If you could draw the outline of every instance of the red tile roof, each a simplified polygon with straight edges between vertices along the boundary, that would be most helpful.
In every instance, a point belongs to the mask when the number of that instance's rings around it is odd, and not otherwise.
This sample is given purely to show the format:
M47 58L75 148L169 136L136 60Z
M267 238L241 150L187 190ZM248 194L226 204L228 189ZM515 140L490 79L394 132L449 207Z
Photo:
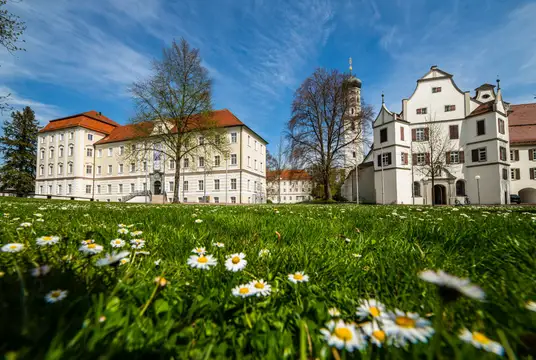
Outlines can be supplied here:
M479 115L493 111L493 101L489 101L491 102L487 102L480 105L474 110L468 115L471 116Z
M510 109L511 111L508 116L509 125L510 141L511 143L520 145L525 144L531 144L536 143L536 103L527 104L511 105Z
M40 132L46 132L69 128L80 126L92 130L105 134L110 134L115 128L120 126L119 124L103 115L93 110L87 112L53 120L48 123Z
M282 170L280 176L281 180L312 180L312 177L304 170ZM276 171L268 171L267 174L267 178L269 179L273 179L278 176Z

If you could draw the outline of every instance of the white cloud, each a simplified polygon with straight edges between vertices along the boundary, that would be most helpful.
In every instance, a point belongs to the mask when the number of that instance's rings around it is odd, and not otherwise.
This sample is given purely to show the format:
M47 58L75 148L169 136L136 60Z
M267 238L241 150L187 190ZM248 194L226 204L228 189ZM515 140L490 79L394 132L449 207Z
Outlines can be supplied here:
M21 110L26 106L30 107L34 110L36 118L40 123L42 125L46 124L49 120L61 117L62 113L60 108L54 105L44 103L27 98L25 98L18 94L10 88L4 86L0 86L0 95L5 96L9 94L9 98L5 99L8 104L12 107L14 111ZM10 115L11 111L4 111L0 116L1 119L7 119Z

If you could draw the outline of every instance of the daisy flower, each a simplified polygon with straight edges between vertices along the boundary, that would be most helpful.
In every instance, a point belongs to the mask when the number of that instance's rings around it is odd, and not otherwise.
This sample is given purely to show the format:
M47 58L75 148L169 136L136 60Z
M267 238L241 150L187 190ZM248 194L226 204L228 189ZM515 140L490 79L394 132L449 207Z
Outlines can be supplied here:
M191 255L187 261L187 264L194 268L200 268L198 269L208 270L210 266L215 266L217 263L217 261L213 256L209 255L204 255L204 254L200 256L196 255Z
M197 219L196 218L195 223L199 223L198 224L203 222L203 220L201 219Z
M270 250L269 250L265 248L266 249L261 249L259 252L258 256L260 257L269 256L270 254Z
M141 235L144 233L141 231L134 231L130 233L132 235L130 236L136 237Z
M124 246L125 245L125 241L121 239L115 239L111 241L110 244L113 248L120 248Z
M229 256L225 262L225 266L227 270L235 272L244 269L247 264L247 262L245 259L245 254L241 253L237 253Z
M385 333L390 337L394 345L398 347L405 346L409 340L410 343L425 342L434 334L434 331L429 320L422 318L417 313L404 312L395 308L395 311L386 313L382 318Z
M332 317L339 317L341 314L339 310L340 309L338 309L334 307L335 308L332 308L328 309L328 314Z
M59 241L59 237L57 236L44 236L37 238L36 243L36 244L40 246L53 245L57 243Z
M475 348L486 350L484 351L492 352L502 357L504 351L503 347L497 342L493 341L486 336L482 333L478 332L472 332L465 328L459 336L460 339L468 343L471 343Z
M22 251L24 247L24 245L19 243L8 243L2 247L2 252L7 252L14 253Z
M65 299L68 293L68 291L64 290L58 290L60 289L49 292L45 297L45 300L49 303L55 303L64 299Z
M25 228L33 226L32 225L32 224L28 222L24 222L19 225L21 228Z
M252 288L256 296L266 296L270 295L271 291L271 285L270 285L265 281L261 279L262 280L255 280L251 281L248 285Z
M121 228L125 228L128 227L124 224L118 224L118 227Z
M356 315L362 320L370 317L374 318L378 318L384 314L385 310L385 305L378 301L374 299L370 299L366 300L362 298L359 302L360 304L357 309Z
M127 234L130 232L125 228L120 228L119 230L118 228L118 233L123 234Z
M42 217L43 215L39 213L35 213L34 216L38 217Z
M232 293L234 296L241 297L248 297L256 294L256 291L252 288L250 284L244 284L236 287L232 289Z
M212 243L212 245L217 247L222 248L225 246L224 243L219 242L216 242Z
M132 249L142 249L145 245L145 241L142 239L135 239L130 241Z
M31 270L31 275L34 277L40 277L45 275L49 273L50 271L50 267L47 265L42 265L44 266L37 267Z
M103 258L97 260L96 265L99 266L104 266L109 265L114 266L119 264L123 258L127 257L130 253L127 251L123 251L118 253L114 252L112 254L108 254Z
M123 258L119 261L119 265L123 265L128 263L131 260L128 258Z
M335 321L331 320L326 324L326 328L321 329L320 331L328 345L335 347L340 350L345 349L350 352L354 351L356 349L363 349L367 344L362 334L358 332L354 324L348 324L341 320Z
M379 326L377 321L368 322L363 324L361 328L368 338L370 342L378 347L382 347L386 340L387 336L385 332Z
M164 287L169 284L169 281L162 277L159 276L155 278L155 282L161 287Z
M528 301L526 304L526 308L531 311L536 312L536 302L532 301Z
M37 222L44 222L44 219L40 218L36 219Z
M431 270L425 270L420 273L419 276L422 280L435 284L439 287L439 292L441 297L448 302L451 301L456 300L459 296L461 294L473 299L482 301L485 297L484 291L479 287L471 283L469 279L459 278L446 273L441 270L435 272Z
M94 243L90 243L86 245L82 245L79 249L82 253L89 255L94 255L99 253L103 251L103 246Z
M192 252L199 255L202 255L206 253L206 249L203 247L199 247L192 249Z
M306 282L309 280L309 276L304 274L304 272L296 272L293 274L289 274L288 277L289 280L294 283L305 282Z

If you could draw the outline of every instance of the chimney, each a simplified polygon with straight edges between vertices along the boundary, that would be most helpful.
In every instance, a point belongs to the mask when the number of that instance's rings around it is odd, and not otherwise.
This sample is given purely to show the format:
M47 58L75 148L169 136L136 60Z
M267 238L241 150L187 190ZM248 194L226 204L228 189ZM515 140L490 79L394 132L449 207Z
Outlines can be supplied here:
M99 110L98 115L101 116L102 116L102 114Z

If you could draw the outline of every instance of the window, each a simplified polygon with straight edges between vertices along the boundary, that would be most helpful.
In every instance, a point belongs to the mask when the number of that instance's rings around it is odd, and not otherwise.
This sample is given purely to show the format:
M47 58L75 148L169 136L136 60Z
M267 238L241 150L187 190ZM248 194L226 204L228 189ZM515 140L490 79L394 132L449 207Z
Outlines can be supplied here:
M432 87L432 93L437 93L441 92L442 88L440 87Z
M184 191L188 191L188 181L184 181L183 184L183 189Z
M100 166L101 165L97 166L97 175L101 175L102 171L102 167Z
M92 157L93 155L93 149L91 148L87 148L86 151L86 156L88 157Z
M169 163L169 168L171 169L175 169L175 160L170 160Z
M446 111L444 112L448 112L455 111L456 110L456 106L454 105L445 105L444 110Z
M53 166L51 163L49 166L49 170L48 175L52 175L53 173Z
M145 181L143 184L143 191L147 191L147 184Z
M447 152L447 160L446 158L447 164L458 164L462 162L463 162L461 152L457 151L453 151L451 152Z
M413 141L427 141L429 138L429 129L427 128L415 128L417 129L412 129L412 137Z
M391 165L392 161L390 152L387 153L379 154L377 158L378 162L377 164L378 166L379 167Z
M73 165L74 164L70 163L68 165L68 173L71 174L72 174L73 170Z
M204 137L202 136L201 135L198 139L198 144L200 145L204 145L205 141L204 143Z
M113 166L112 165L108 165L108 174L111 174L113 170Z
M184 163L183 167L186 168L190 167L189 166L189 158L185 157L187 158L184 158L183 163Z
M123 164L119 164L119 172L118 170L119 174L122 174L123 172L123 168L124 168Z
M60 176L63 172L63 164L59 163L61 164L58 164L58 173Z
M473 149L472 152L472 161L475 162L485 162L487 159L487 149L485 148L479 148L477 149Z
M458 125L450 125L449 127L449 131L450 139L459 139L459 130Z
M42 165L40 166L39 175L44 175L44 166Z
M109 184L107 186L107 193L110 194L111 194L112 190L112 186L113 185Z
M380 141L381 143L389 141L388 140L387 133L387 129L385 128L380 130Z
M64 140L64 134L62 133L63 134L59 134L59 140L62 141Z
M143 171L147 171L147 163L145 160L143 163Z
M92 173L92 165L86 165L86 173L87 175L91 175Z
M73 185L69 184L67 186L67 194L71 194L72 192L72 186Z
M534 149L529 149L528 152L529 156L529 160L533 161L536 160L536 148Z
M248 179L247 182L247 190L250 190L250 179Z
M93 134L89 134L88 132L88 136L87 136L89 141L92 141L93 139Z
M405 140L404 127L400 127L400 137L401 141L404 141Z
M502 146L499 147L500 153L499 151L500 156L500 160L502 161L506 161L507 159L507 155L506 148Z
M100 158L102 157L102 149L98 149L96 155L99 159Z
M249 135L248 134L247 145L250 146L250 142L251 136Z
M41 137L40 139L42 140L40 141L42 144L45 143L45 137Z
M170 181L169 184L169 191L172 192L174 191L174 181Z
M198 201L199 203L203 203L204 201L203 202L203 197L198 197Z
M231 199L231 203L236 203L236 197L232 196Z
M219 167L220 165L220 161L221 157L218 155L214 157L214 166Z
M413 196L416 197L421 197L421 187L419 182L413 182Z
M101 185L98 185L97 184L96 189L97 194L101 194Z
M416 110L416 114L427 114L427 108L425 107L423 108L417 108Z
M504 120L500 119L498 119L498 130L500 134L505 134L505 124Z
M415 161L416 159L416 165L425 165L426 163L426 153L417 153L416 156Z
M204 181L202 180L198 180L198 190L204 190Z
M236 178L232 178L231 181L231 190L236 190L237 188L237 182Z
M124 146L120 146L119 151L119 155L123 155L124 153Z
M536 179L536 168L530 168L529 171L529 175L531 180L532 180Z
M513 161L519 161L519 150L510 150L510 160Z
M49 185L48 188L48 194L52 194L52 185Z
M511 180L519 180L520 178L520 169L518 168L511 168L510 171Z
M219 197L214 197L214 203L219 203Z
M53 158L54 156L54 149L50 149L49 152L49 158Z
M251 167L250 160L250 156L248 156L247 161L247 166L250 167Z
M186 197L184 197L183 200L184 203L187 203L188 202L188 198Z
M204 167L204 157L199 157L199 167Z
M404 165L408 165L408 153L404 152L402 152L401 155L401 164Z
M457 180L456 183L456 196L466 196L465 185L465 181L463 180Z
M131 183L130 186L130 192L133 193L135 192L135 183Z
M69 139L73 139L74 137L74 132L70 132L69 135Z
M231 143L237 143L237 134L238 133L235 132L231 133Z
M254 148L256 152L258 149L258 143L256 139L254 142L255 147L254 145Z
M260 151L262 155L263 153L263 146L261 143L260 147Z
M113 153L113 149L112 148L108 148L108 157L111 157Z
M478 120L477 123L477 136L484 135L485 135L485 120Z
M263 170L263 162L260 162L260 169L262 173Z
M257 170L257 161L255 158L254 163L254 169Z
M131 152L135 152L136 150L136 144L132 144L131 147Z
M43 148L40 152L40 159L44 159L45 151Z
M214 182L214 190L220 190L220 181L219 179L215 179Z
M68 147L68 156L73 156L74 147L71 145Z
M130 165L130 172L135 172L135 164L133 161Z
M508 180L508 170L507 168L503 168L502 170L502 174L503 180Z
M86 185L86 194L91 194L91 185Z
M120 193L120 195L123 191L123 184L119 184L118 187L118 193Z
M50 135L50 142L54 142L54 135Z
M231 165L237 165L237 155L235 154L231 154Z

